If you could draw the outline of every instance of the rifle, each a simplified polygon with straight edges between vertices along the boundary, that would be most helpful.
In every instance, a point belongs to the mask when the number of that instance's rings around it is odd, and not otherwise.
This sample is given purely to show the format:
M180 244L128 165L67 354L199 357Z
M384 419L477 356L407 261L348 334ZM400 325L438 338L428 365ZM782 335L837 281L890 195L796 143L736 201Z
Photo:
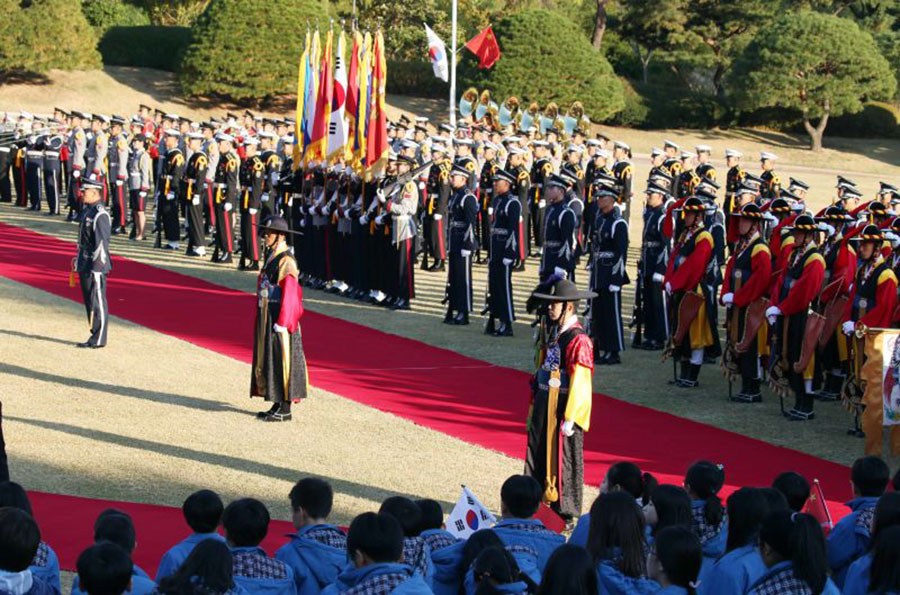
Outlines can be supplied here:
M155 205L155 218L156 236L154 244L154 248L158 249L161 248L161 241L163 224L161 214L161 196L157 190Z
M644 309L643 310L644 272L644 261L642 258L638 263L638 270L637 281L635 289L635 298L631 320L628 326L634 329L633 333L632 348L640 349L643 343Z
M419 174L431 167L433 161L429 161L397 177L395 181L385 186L382 190L383 195L386 197L391 197L395 192L403 187L408 182L414 179Z

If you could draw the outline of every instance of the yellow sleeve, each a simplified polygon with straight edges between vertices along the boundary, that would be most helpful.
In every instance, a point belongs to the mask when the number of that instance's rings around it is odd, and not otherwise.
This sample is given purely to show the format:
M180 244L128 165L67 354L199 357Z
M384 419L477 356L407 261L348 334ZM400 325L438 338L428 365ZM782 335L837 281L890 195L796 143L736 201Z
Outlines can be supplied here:
M579 364L575 364L574 373L570 380L568 399L564 419L575 423L585 431L589 430L590 424L592 400L592 371L588 368Z

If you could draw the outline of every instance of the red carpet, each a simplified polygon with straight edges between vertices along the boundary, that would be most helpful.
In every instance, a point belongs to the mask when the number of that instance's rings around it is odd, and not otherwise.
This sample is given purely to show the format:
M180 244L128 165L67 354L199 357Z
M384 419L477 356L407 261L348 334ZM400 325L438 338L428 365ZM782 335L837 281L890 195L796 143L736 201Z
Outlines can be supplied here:
M313 385L472 443L517 457L524 456L524 419L528 404L527 373L495 366L453 352L306 310L302 325ZM685 469L694 461L704 457L725 465L727 479L726 495L737 485L769 485L775 474L789 468L821 481L834 516L846 514L840 502L848 498L848 468L812 456L599 394L594 399L593 429L585 436L586 482L598 485L609 463L630 459L665 482L681 483ZM245 362L250 362L254 296L124 258L115 258L108 291L111 314ZM0 223L0 276L80 302L79 290L67 287L67 271L76 249L70 242ZM68 526L46 527L49 542L69 531ZM180 527L170 530L155 522L147 530L181 535ZM110 341L117 340L113 326ZM141 533L142 544L151 541Z

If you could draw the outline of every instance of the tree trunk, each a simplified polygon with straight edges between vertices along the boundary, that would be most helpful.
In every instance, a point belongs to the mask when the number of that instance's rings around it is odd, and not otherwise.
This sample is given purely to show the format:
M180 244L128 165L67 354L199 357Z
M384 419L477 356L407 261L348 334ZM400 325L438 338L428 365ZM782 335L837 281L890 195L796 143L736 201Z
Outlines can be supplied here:
M636 41L631 41L630 44L633 51L636 57L642 65L642 81L645 85L648 81L648 68L652 53L653 50L648 49L646 55L642 55L640 47Z
M822 141L829 117L830 109L830 104L827 100L823 107L823 113L817 125L813 125L809 117L808 109L803 108L803 121L804 127L810 138L810 149L815 152L820 152L823 147Z
M605 32L607 21L607 14L606 7L609 1L610 0L596 0L597 7L594 19L594 28L591 39L591 43L595 50L599 50L602 46L602 40Z

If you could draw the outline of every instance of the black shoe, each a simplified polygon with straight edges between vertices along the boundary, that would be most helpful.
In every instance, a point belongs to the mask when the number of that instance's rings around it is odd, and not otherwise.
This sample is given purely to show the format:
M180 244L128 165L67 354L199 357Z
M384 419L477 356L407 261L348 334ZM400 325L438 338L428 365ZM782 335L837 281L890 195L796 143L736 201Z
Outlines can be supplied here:
M217 262L224 264L229 264L233 262L233 259L231 254L229 253L225 253L225 255L219 258Z
M742 391L731 397L731 401L739 403L757 403L762 402L761 392L756 392L754 393Z
M663 349L664 347L663 343L649 340L645 340L641 345L641 349L649 351L658 351Z
M74 212L70 211L66 218L67 223L68 222L72 222L76 220L77 216Z
M84 341L86 342L81 342L76 344L76 347L81 348L93 348L98 347L94 344L89 341Z
M52 212L48 212L43 214L43 216L48 217L50 217L58 215L57 213Z
M484 334L489 335L494 335L495 331L495 320L492 316L485 322Z
M279 404L275 403L268 411L264 411L256 413L256 418L260 419L264 418L268 415L273 414L277 412L279 408Z
M252 261L251 264L245 267L245 270L250 271L259 271L259 265L258 261Z
M389 307L393 310L410 310L411 308L409 301L404 299L398 299L392 303Z
M134 229L132 229L129 234L129 238L130 240L134 240L136 237L136 230Z
M446 271L446 267L445 262L441 260L428 270L435 272L444 272Z
M468 313L460 312L456 316L453 320L452 324L457 325L469 325L469 318Z
M112 234L110 235L119 235L123 232L118 228L113 228L110 233Z
M604 359L604 365L616 365L621 364L621 360L618 353L609 353Z
M290 421L292 418L292 414L288 413L274 412L275 413L268 414L261 418L263 422L277 422Z
M500 326L496 330L493 334L493 336L500 337L513 337L513 331L511 325L501 322Z
M452 314L452 312L448 311L445 316L442 322L445 324L451 325L456 324L455 322L455 318Z
M170 251L178 249L168 244L166 244L162 246L162 247L163 250L167 250Z

